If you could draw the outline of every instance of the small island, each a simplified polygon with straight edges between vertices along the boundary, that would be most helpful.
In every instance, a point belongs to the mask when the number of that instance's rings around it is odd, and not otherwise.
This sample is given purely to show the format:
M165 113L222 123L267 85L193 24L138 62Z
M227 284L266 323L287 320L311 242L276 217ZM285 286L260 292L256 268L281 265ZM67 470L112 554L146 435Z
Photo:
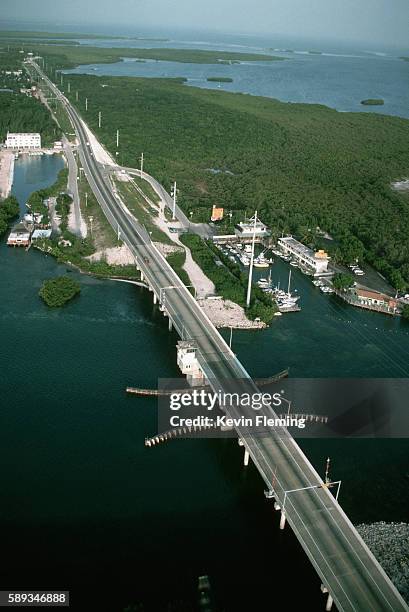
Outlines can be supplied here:
M382 99L367 99L361 101L361 105L376 106L380 105L384 105L384 100Z
M233 81L233 79L229 77L223 77L216 76L212 77L208 77L207 80L209 82L228 83L232 83Z
M48 306L53 308L62 306L80 293L80 286L78 282L66 276L61 276L46 281L45 280L39 292L39 295Z

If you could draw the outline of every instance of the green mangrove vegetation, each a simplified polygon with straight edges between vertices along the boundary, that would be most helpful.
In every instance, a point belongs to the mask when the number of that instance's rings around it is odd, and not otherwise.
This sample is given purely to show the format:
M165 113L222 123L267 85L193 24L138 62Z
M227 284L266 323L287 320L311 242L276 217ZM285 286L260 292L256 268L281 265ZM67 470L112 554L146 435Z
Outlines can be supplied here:
M233 222L257 210L262 220L272 228L273 237L289 232L313 248L325 247L336 262L351 263L357 259L366 259L399 290L409 285L409 202L407 194L391 191L391 182L407 175L409 167L409 121L401 118L373 114L339 113L323 106L284 103L269 99L217 91L183 87L173 80L105 77L103 89L99 77L71 74L72 91L79 91L79 103L71 93L71 99L100 139L113 154L116 150L114 125L121 130L120 154L124 165L135 166L135 151L145 151L145 169L169 189L175 178L178 183L180 204L187 213L192 212L192 221L208 221L212 205L216 203L233 212ZM323 245L322 233L317 227L330 233L334 240ZM211 173L207 168L229 168L230 173ZM84 97L94 100L87 113L84 109ZM98 109L105 116L102 128L98 128Z
M362 100L361 103L362 105L371 106L375 106L384 105L384 100L382 99L364 99L366 100Z
M214 50L186 49L154 48L116 48L94 47L86 45L60 45L51 47L45 44L34 42L30 45L26 44L27 50L42 56L47 56L47 61L52 69L72 68L80 64L107 63L115 63L121 61L124 57L129 58L148 59L160 61L171 61L185 63L212 64L248 61L279 61L284 59L265 54L232 52Z
M79 283L73 279L67 276L61 276L55 278L44 281L44 282L39 292L39 295L48 306L53 308L62 306L80 293L81 289Z
M15 218L19 215L19 205L17 200L14 195L10 195L5 199L0 202L0 237L7 231L10 221Z
M215 76L211 77L208 77L206 80L209 82L228 83L232 83L233 81L233 79L229 77Z
M0 96L0 141L4 141L7 131L14 132L39 132L42 137L42 143L45 147L51 144L59 138L60 132L59 128L53 120L48 110L37 99L26 96L20 93L11 93L3 92Z
M342 291L346 291L354 285L355 280L352 274L346 273L339 273L335 274L332 280L333 286L338 290Z

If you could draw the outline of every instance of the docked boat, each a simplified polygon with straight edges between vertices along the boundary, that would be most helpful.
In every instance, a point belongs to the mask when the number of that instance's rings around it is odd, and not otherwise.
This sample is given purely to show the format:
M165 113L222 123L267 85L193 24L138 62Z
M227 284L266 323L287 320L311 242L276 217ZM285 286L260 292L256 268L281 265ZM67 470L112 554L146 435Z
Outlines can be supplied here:
M334 289L331 287L327 285L324 285L320 287L320 289L323 293L330 294L334 293Z
M259 256L254 259L254 266L260 268L266 268L270 266L273 262L274 261L270 258L266 258L265 253L265 251L264 251L258 255Z
M272 290L271 269L268 278L261 278L257 281L257 285L264 291L272 292Z
M300 311L301 309L297 303L300 296L292 294L290 290L291 282L291 269L289 275L287 292L281 290L278 285L274 291L274 298L277 304L278 308L280 312L291 312Z

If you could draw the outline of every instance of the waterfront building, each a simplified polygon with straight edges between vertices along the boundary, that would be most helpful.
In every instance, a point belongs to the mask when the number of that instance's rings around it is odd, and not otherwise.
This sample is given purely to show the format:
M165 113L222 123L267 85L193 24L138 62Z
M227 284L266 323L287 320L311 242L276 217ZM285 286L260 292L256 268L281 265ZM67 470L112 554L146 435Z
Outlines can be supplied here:
M38 239L48 239L51 237L52 231L51 229L35 229L32 235L32 240L34 241Z
M191 341L178 341L177 346L177 364L183 374L187 376L188 383L194 385L203 380L203 374L196 356L196 352L197 348L195 342Z
M326 274L328 270L329 255L323 250L314 251L298 241L291 236L287 236L279 238L278 243L284 253L289 255L301 264L313 271L314 275Z
M369 306L382 307L394 311L396 310L398 304L397 299L391 297L385 294L378 292L366 289L361 289L359 288L355 290L355 294L359 303L364 306Z
M8 148L22 150L36 150L41 149L41 135L38 133L9 133L8 131L7 136L5 143L5 147Z
M254 219L247 222L242 222L238 223L235 227L235 235L240 239L247 239L252 238L254 233L256 238L262 238L270 236L270 232L266 225L258 219L254 225Z
M7 241L7 245L12 246L21 246L25 247L29 246L30 242L31 230L29 226L22 222L20 222L12 228L9 237Z

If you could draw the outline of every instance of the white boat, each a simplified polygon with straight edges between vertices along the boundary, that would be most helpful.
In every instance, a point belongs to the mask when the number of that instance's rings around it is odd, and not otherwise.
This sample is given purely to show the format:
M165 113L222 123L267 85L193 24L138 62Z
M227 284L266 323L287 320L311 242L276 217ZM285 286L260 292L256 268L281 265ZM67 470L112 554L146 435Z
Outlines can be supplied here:
M257 281L257 285L264 290L267 290L272 292L272 286L271 273L271 269L268 278L261 278Z
M259 256L254 259L254 266L257 267L262 268L266 268L270 266L273 262L273 260L271 259L267 259L265 256L265 251L263 251L263 252L259 254Z
M290 262L290 266L294 267L298 267L298 262L294 260L291 260Z
M327 294L334 293L334 289L332 287L325 285L323 286L321 286L320 289L322 292Z
M266 261L262 261L257 258L255 259L254 260L254 267L259 268L267 268L271 265Z
M321 280L317 279L312 281L313 285L317 287L321 287L323 284Z
M282 316L282 312L278 311L277 310L274 314L274 316Z

